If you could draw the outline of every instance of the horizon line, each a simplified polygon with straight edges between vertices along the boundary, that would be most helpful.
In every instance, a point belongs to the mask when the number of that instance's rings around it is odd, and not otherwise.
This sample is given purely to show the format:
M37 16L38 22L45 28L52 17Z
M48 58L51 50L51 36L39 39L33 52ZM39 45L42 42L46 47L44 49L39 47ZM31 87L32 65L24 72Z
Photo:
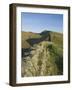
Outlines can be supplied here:
M21 30L21 32L27 32L38 33L42 33L43 31L47 31L59 33L64 33L62 32L56 31L48 30L44 30L41 32L37 32L27 31Z

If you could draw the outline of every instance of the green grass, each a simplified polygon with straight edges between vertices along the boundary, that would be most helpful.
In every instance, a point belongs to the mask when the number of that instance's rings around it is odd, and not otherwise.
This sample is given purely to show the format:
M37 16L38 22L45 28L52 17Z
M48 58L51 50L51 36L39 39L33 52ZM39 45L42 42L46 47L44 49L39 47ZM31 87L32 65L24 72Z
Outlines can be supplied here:
M38 76L45 76L58 75L62 75L63 73L63 34L61 33L52 32L48 31L45 31L43 32L39 34L40 33L25 32L21 32L21 44L22 48L26 48L24 49L28 48L35 49L30 52L30 56L24 57L23 56L22 60L21 71L22 69L21 73L22 77ZM26 41L29 39L41 39L39 38L43 38L44 40L37 44L35 44L32 46ZM49 39L49 42L48 39L45 39L46 38L50 38ZM25 61L24 59L25 57Z
M29 43L27 41L28 39L35 38L41 38L41 35L37 34L38 33L26 32L21 32L21 47L24 48L30 48L31 47Z
M63 47L63 34L61 33L52 32L50 33L51 35L51 41L60 46L61 47Z
M61 47L58 47L58 45L52 42L44 41L38 44L34 47L32 48L35 48L35 51L31 51L32 56L26 59L26 61L22 60L22 61L24 64L22 68L23 68L22 72L22 76L30 77L31 76L45 76L58 75L62 75L63 73L63 51Z
M21 32L21 42L22 48L30 48L32 46L26 41L29 39L38 39L43 38L46 39L43 37L47 37L46 38L50 36L51 40L51 42L55 43L56 44L60 47L63 47L63 34L61 33L59 33L47 31L43 32L41 34L37 33L27 32Z
M38 33L26 32L21 32L21 36L22 40L26 40L32 38L41 38L41 35L37 34Z

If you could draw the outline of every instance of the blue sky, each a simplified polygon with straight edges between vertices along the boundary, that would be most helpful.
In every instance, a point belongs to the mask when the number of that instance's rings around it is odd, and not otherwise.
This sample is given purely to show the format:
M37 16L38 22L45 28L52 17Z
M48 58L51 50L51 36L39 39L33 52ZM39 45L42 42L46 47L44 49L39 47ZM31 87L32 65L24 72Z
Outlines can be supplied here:
M28 32L34 32L39 33L43 31L44 30L52 31L57 32L61 32L62 34L63 30L63 15L61 14L49 14L35 13L30 13L22 12L21 15L21 30L24 31L28 31L26 32L30 31Z

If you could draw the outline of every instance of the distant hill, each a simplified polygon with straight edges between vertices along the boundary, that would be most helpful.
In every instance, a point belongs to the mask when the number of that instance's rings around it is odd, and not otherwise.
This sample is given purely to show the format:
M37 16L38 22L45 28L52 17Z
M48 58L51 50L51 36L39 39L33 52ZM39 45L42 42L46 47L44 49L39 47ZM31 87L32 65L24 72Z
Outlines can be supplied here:
M21 32L21 42L22 48L30 48L32 46L26 41L29 39L31 39L34 38L32 39L37 38L41 38L41 35L37 34L38 33L28 32Z
M30 39L33 38L40 38L42 36L40 34L32 32L23 32L22 30L21 35L21 39L24 40Z
M43 37L47 38L49 35L49 41L55 42L54 43L59 45L60 46L64 45L63 44L63 34L58 32L54 32L45 30L39 34L43 36L41 37Z
M60 45L58 46L64 47L62 46L63 44L63 34L61 33L55 32L44 30L44 31L40 33L26 32L21 32L22 48L29 48L35 44L37 44L43 41L48 41L55 42L53 43Z

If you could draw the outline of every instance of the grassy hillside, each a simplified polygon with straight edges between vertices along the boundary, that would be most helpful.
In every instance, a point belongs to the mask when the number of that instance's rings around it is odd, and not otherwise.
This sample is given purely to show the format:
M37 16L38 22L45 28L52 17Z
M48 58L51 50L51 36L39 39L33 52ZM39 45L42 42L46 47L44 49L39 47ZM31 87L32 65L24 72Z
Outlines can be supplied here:
M44 31L39 35L42 35L42 37L48 37L49 36L50 37L50 41L51 41L60 46L64 45L63 44L63 34L61 33L49 31L44 30L46 31Z
M62 75L63 73L63 35L64 34L55 32L47 31L46 30L40 33L26 32L21 32L21 36L22 52L22 57L21 72L21 76L23 77L38 76L45 76L58 75Z
M62 75L63 73L63 58L62 51L63 53L62 48L60 48L55 44L51 42L44 41L42 42L37 45L36 45L32 48L36 49L30 52L31 55L25 58L26 60L23 59L22 62L22 77L37 76L45 76L58 75Z
M60 46L63 47L63 34L61 33L51 32L51 41Z
M21 32L21 42L22 48L30 48L31 47L29 43L27 41L28 39L35 38L41 38L41 35L37 34L38 33L26 32Z
M63 37L62 33L58 33L49 31L43 31L42 33L38 33L28 32L21 32L22 48L29 48L34 44L40 43L42 41L46 41L44 40L55 42L53 43L57 44L62 47L63 43Z

